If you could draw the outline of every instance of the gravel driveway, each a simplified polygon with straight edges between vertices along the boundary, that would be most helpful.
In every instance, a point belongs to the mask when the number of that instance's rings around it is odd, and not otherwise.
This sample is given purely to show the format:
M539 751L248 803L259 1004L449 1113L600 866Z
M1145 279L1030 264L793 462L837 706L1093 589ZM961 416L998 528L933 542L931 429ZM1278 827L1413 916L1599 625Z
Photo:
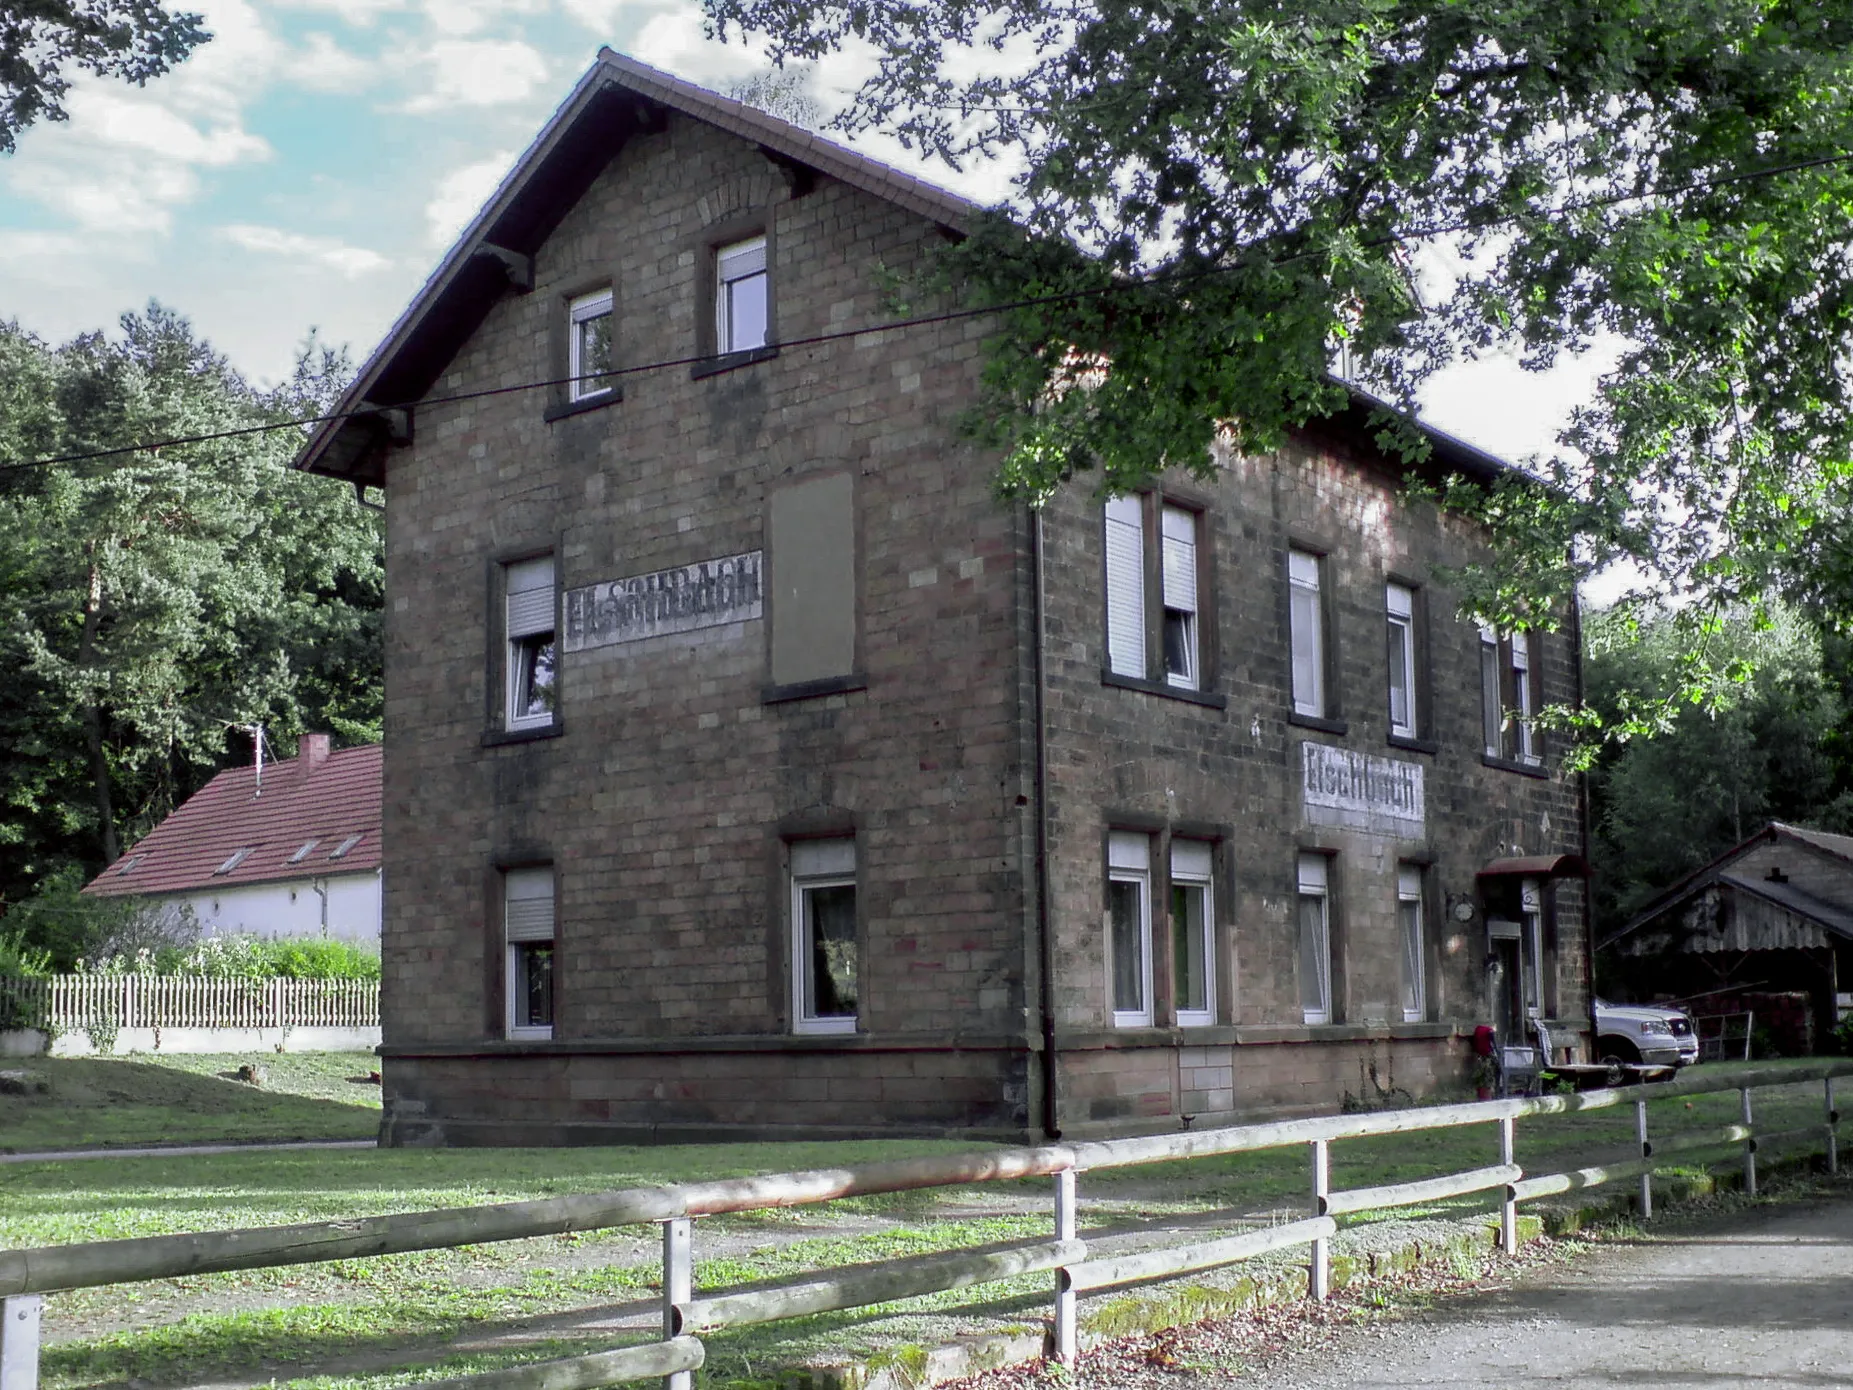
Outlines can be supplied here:
M1853 1203L1837 1202L1794 1208L1760 1209L1712 1229L1693 1228L1638 1244L1607 1247L1572 1265L1539 1268L1510 1287L1383 1330L1383 1334L1351 1333L1338 1357L1288 1366L1256 1384L1319 1390L1357 1387L1550 1386L1555 1390L1610 1390L1617 1386L1649 1386L1677 1390L1752 1385L1803 1387L1853 1385Z
M1044 1365L991 1372L946 1390L1403 1390L1407 1387L1468 1387L1477 1390L1750 1390L1853 1389L1853 1182L1814 1178L1810 1195L1795 1191L1778 1203L1679 1213L1636 1239L1610 1236L1591 1247L1528 1246L1514 1262L1495 1256L1474 1269L1353 1286L1321 1306L1300 1302L1112 1344L1086 1356L1072 1380Z

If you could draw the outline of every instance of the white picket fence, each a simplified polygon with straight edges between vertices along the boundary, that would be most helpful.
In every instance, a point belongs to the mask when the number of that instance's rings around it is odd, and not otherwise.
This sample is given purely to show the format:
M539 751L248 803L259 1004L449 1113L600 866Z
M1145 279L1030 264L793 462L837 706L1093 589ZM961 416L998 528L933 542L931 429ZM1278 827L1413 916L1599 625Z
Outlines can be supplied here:
M70 974L46 978L0 977L0 1027L27 1027L56 1032L86 1030L98 1025L120 1029L242 1028L377 1028L379 1024L379 987L376 981L274 978L215 978L188 976Z

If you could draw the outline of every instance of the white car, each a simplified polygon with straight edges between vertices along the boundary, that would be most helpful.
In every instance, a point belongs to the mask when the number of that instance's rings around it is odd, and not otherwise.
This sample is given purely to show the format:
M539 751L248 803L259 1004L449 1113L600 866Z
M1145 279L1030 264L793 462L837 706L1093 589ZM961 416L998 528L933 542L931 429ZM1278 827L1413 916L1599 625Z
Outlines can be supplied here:
M1596 1033L1596 1057L1603 1062L1635 1063L1683 1067L1698 1060L1699 1042L1689 1016L1677 1010L1653 1006L1615 1005L1598 997L1594 1002Z

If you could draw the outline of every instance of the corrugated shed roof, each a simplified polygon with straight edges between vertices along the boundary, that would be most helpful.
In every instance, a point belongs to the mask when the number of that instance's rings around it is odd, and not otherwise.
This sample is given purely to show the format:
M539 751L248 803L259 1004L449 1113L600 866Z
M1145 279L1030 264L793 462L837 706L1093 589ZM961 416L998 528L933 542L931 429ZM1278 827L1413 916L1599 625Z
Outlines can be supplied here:
M381 864L382 750L378 744L331 752L319 760L302 757L265 766L259 792L255 768L247 765L220 773L83 890L92 896L166 893L375 871ZM219 873L242 849L244 857Z

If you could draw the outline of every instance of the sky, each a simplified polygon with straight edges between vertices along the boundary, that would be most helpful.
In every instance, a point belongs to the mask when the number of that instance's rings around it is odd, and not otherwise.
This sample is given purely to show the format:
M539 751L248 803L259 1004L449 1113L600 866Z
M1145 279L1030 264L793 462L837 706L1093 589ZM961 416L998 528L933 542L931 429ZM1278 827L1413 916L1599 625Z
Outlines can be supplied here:
M143 87L79 76L67 101L70 121L29 127L12 157L0 157L0 315L53 342L103 328L154 298L183 313L253 381L282 379L311 329L363 360L603 44L701 84L725 88L767 66L752 48L707 41L695 0L186 0L215 36L175 70ZM1542 377L1498 359L1455 371L1431 384L1424 406L1432 423L1515 461L1549 448L1558 423L1592 389L1594 367L1572 365ZM943 167L911 163L897 144L875 137L856 146L986 201L1002 193L1001 175L977 171L960 180ZM828 108L863 75L861 61L845 57L811 74L815 94Z

